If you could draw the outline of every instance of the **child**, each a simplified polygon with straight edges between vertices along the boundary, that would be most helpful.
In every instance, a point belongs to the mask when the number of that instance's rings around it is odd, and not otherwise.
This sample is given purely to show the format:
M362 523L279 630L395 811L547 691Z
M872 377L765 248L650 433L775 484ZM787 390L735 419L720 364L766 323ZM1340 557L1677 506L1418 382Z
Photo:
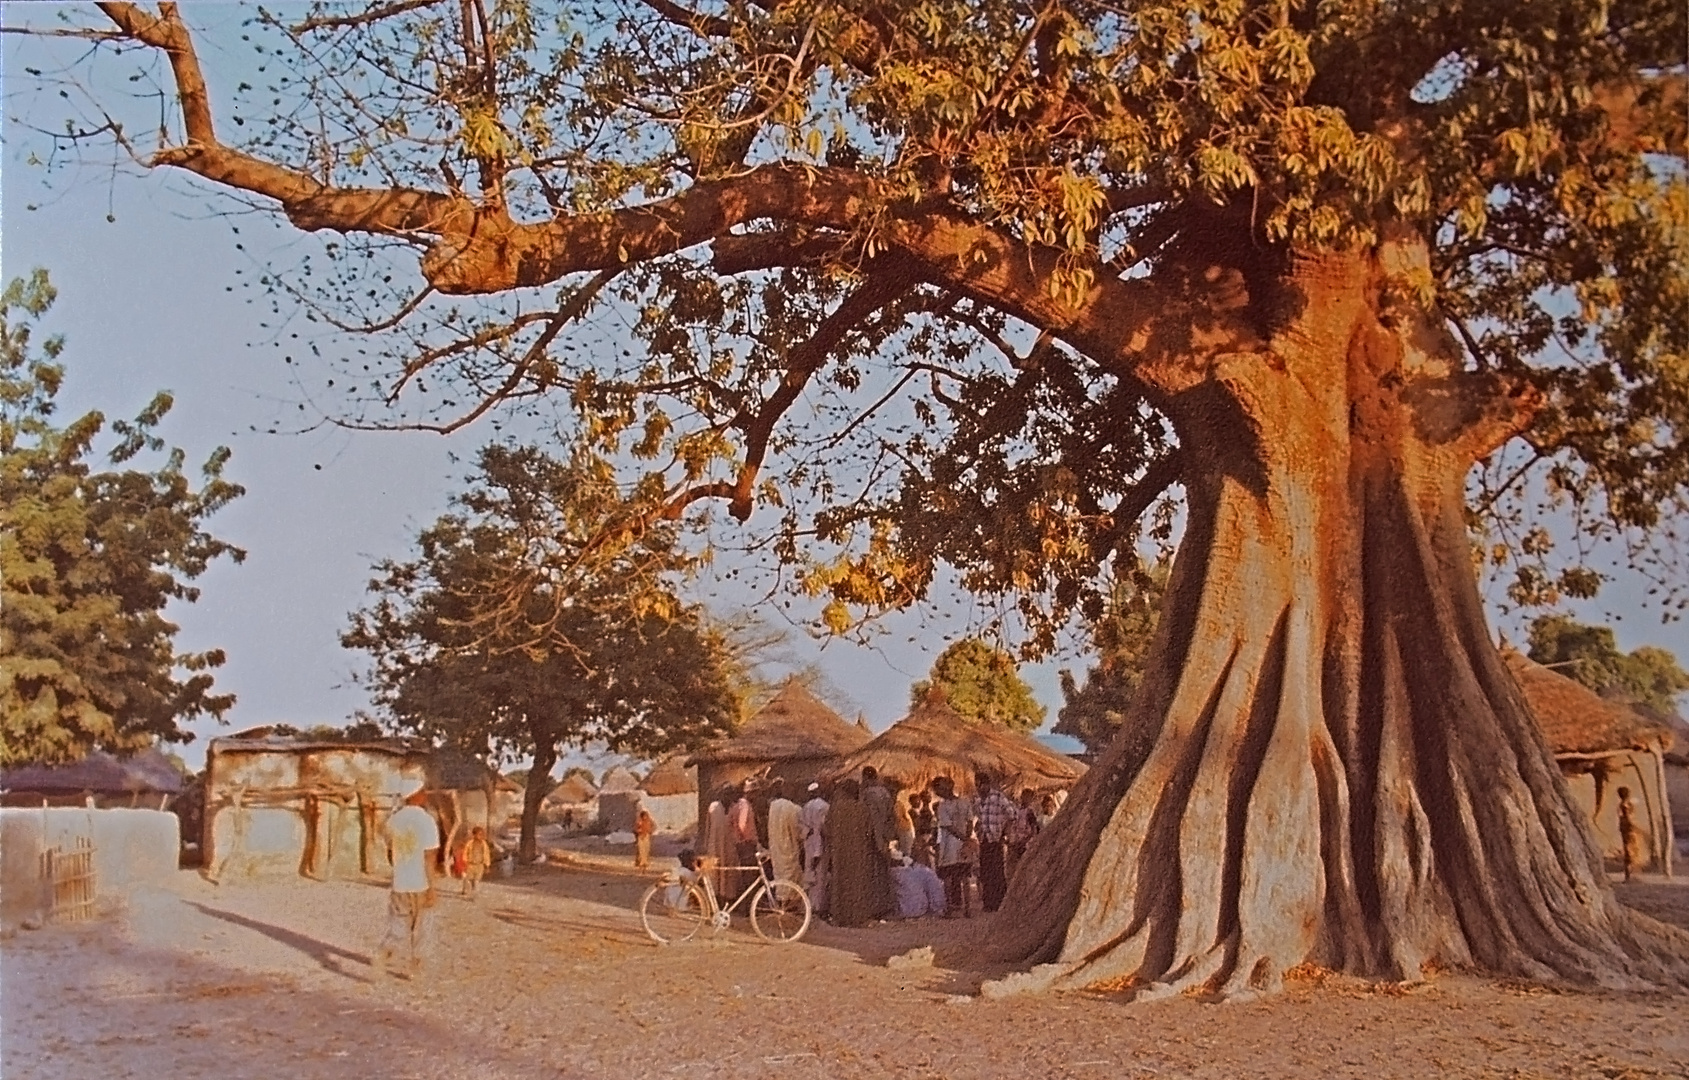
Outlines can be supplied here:
M652 839L655 829L655 820L642 805L637 814L634 830L636 847L635 869L644 870L648 868Z
M485 829L478 826L473 828L462 852L463 864L463 895L471 899L475 898L479 882L492 863L491 847L485 837Z
M1639 860L1641 849L1641 834L1635 819L1636 809L1629 787L1622 787L1617 788L1618 804L1617 810L1618 826L1622 849L1624 881L1631 881L1634 867Z

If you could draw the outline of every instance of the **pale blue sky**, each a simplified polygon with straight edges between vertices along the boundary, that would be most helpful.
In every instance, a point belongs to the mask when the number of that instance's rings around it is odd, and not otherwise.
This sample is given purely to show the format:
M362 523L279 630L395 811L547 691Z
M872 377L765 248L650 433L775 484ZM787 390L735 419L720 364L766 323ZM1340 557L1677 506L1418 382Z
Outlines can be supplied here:
M184 650L223 647L230 657L217 682L240 698L229 718L232 729L276 721L304 724L341 722L368 701L348 679L362 659L337 645L348 612L360 604L372 561L405 554L417 531L440 513L465 470L461 462L494 433L478 426L451 438L415 433L351 433L332 429L301 435L256 434L293 410L297 395L276 353L247 343L262 340L259 307L236 282L236 270L262 262L265 244L293 241L288 231L242 228L248 252L237 251L226 212L235 208L178 175L122 176L89 164L49 176L25 158L41 145L17 130L23 57L40 44L12 38L6 42L6 116L0 263L7 278L44 265L61 291L47 328L68 336L65 415L97 407L113 417L133 415L159 388L173 391L177 402L163 433L196 463L220 443L234 448L228 472L249 494L210 522L213 532L249 550L245 565L221 564L203 578L201 602L175 611ZM904 714L910 682L924 674L947 640L967 632L967 600L958 599L951 618L927 614L890 620L878 649L794 637L796 660L819 659L831 681L879 730ZM1641 585L1626 577L1578 614L1591 620L1613 621L1623 647L1660 644L1689 660L1689 630L1640 607ZM1083 670L1084 658L1067 656L1025 672L1054 717L1058 665ZM203 757L203 737L182 752L193 763ZM215 734L216 724L199 723L201 735Z

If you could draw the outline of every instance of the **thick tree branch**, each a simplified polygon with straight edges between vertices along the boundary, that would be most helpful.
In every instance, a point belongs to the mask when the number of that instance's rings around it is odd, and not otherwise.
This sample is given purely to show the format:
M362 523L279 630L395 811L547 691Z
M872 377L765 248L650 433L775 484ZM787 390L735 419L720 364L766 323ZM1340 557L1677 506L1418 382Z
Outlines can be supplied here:
M573 273L605 271L661 257L726 236L741 225L766 220L859 234L871 227L874 240L917 261L922 279L986 303L1053 334L1106 363L1125 363L1147 352L1200 358L1254 339L1233 306L1204 299L1205 284L1192 277L1170 291L1142 278L1125 282L1093 270L1093 282L1085 296L1053 295L1048 283L1063 278L1059 252L1031 245L951 210L903 203L904 194L857 170L768 164L729 178L700 181L674 197L612 211L564 216L537 223L515 223L501 206L479 206L467 197L407 189L330 188L304 173L267 162L217 143L206 87L189 33L174 4L163 4L156 19L131 3L107 2L101 8L126 35L167 54L176 82L189 143L160 153L155 161L181 167L218 183L276 199L292 222L301 229L430 236L435 239L422 261L421 272L435 290L448 294L484 294L547 284Z
M727 235L716 238L712 246L711 268L719 275L729 276L784 267L818 265L838 256L847 248L847 238L837 233L798 235L786 231Z
M649 8L666 21L682 27L702 37L729 38L733 36L734 24L726 19L691 10L669 0L640 0Z
M1129 529L1166 490L1182 480L1186 461L1181 452L1176 450L1152 463L1139 480L1120 500L1113 510L1108 512L1109 523L1094 533L1090 540L1091 552L1099 561L1115 551L1129 536Z
M1606 84L1595 89L1595 102L1608 119L1607 139L1614 149L1666 154L1682 158L1689 154L1689 77L1683 71L1653 76L1640 76L1623 82Z

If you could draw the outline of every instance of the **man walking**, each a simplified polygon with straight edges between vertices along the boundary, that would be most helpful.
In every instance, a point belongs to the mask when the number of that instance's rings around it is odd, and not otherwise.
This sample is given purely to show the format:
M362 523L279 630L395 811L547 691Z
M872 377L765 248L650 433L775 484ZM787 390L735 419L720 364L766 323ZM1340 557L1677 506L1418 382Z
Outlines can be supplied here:
M1017 812L1014 803L995 787L989 775L982 772L976 774L976 787L979 794L978 816L980 836L979 870L982 907L987 912L997 911L1006 893L1005 854L1005 834Z
M411 979L419 975L427 947L430 912L435 902L436 859L440 845L439 825L425 807L427 794L421 781L408 781L402 806L389 819L385 827L389 859L393 868L386 933L375 952L372 966L377 980L384 978L396 959L403 961L398 968Z

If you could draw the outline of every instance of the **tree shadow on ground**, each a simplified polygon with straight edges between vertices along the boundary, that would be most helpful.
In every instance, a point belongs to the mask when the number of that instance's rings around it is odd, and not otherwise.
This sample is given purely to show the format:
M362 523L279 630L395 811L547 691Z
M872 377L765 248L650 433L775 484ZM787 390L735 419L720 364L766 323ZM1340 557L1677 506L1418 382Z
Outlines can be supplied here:
M946 920L933 917L907 921L891 920L860 928L836 927L816 917L803 940L805 944L849 954L867 966L884 967L888 960L924 946L933 948L933 966L910 967L909 979L934 992L948 995L976 993L982 982L1013 970L1010 965L985 962L980 943L988 939L995 915L977 915L971 919ZM615 908L618 914L601 919L574 919L501 908L492 913L506 923L535 929L601 933L628 944L652 944L639 923L638 904L646 889L666 872L668 860L653 856L654 870L640 871L592 855L571 853L570 861L538 863L518 868L513 877L499 880L500 885L547 896L564 898ZM740 905L730 930L718 936L705 929L688 949L755 937L744 916L746 905Z
M365 973L346 970L349 964L367 970L372 962L368 954L351 951L285 928L192 901L185 901L186 905L211 918L254 931L304 954L316 961L323 969L348 979L363 982L369 981Z
M183 949L124 943L102 933L70 945L44 936L9 945L0 965L8 992L0 1037L6 1046L5 1080L56 1080L61 1077L117 1075L111 1062L122 1059L123 1075L201 1077L235 1080L286 1077L290 1080L333 1080L355 1076L445 1080L474 1076L513 1080L554 1080L558 1072L484 1043L456 1039L448 1028L410 1012L404 1000L423 991L401 984L339 992L290 975L257 973L207 960ZM202 913L259 932L311 954L356 956L263 923L193 904Z

